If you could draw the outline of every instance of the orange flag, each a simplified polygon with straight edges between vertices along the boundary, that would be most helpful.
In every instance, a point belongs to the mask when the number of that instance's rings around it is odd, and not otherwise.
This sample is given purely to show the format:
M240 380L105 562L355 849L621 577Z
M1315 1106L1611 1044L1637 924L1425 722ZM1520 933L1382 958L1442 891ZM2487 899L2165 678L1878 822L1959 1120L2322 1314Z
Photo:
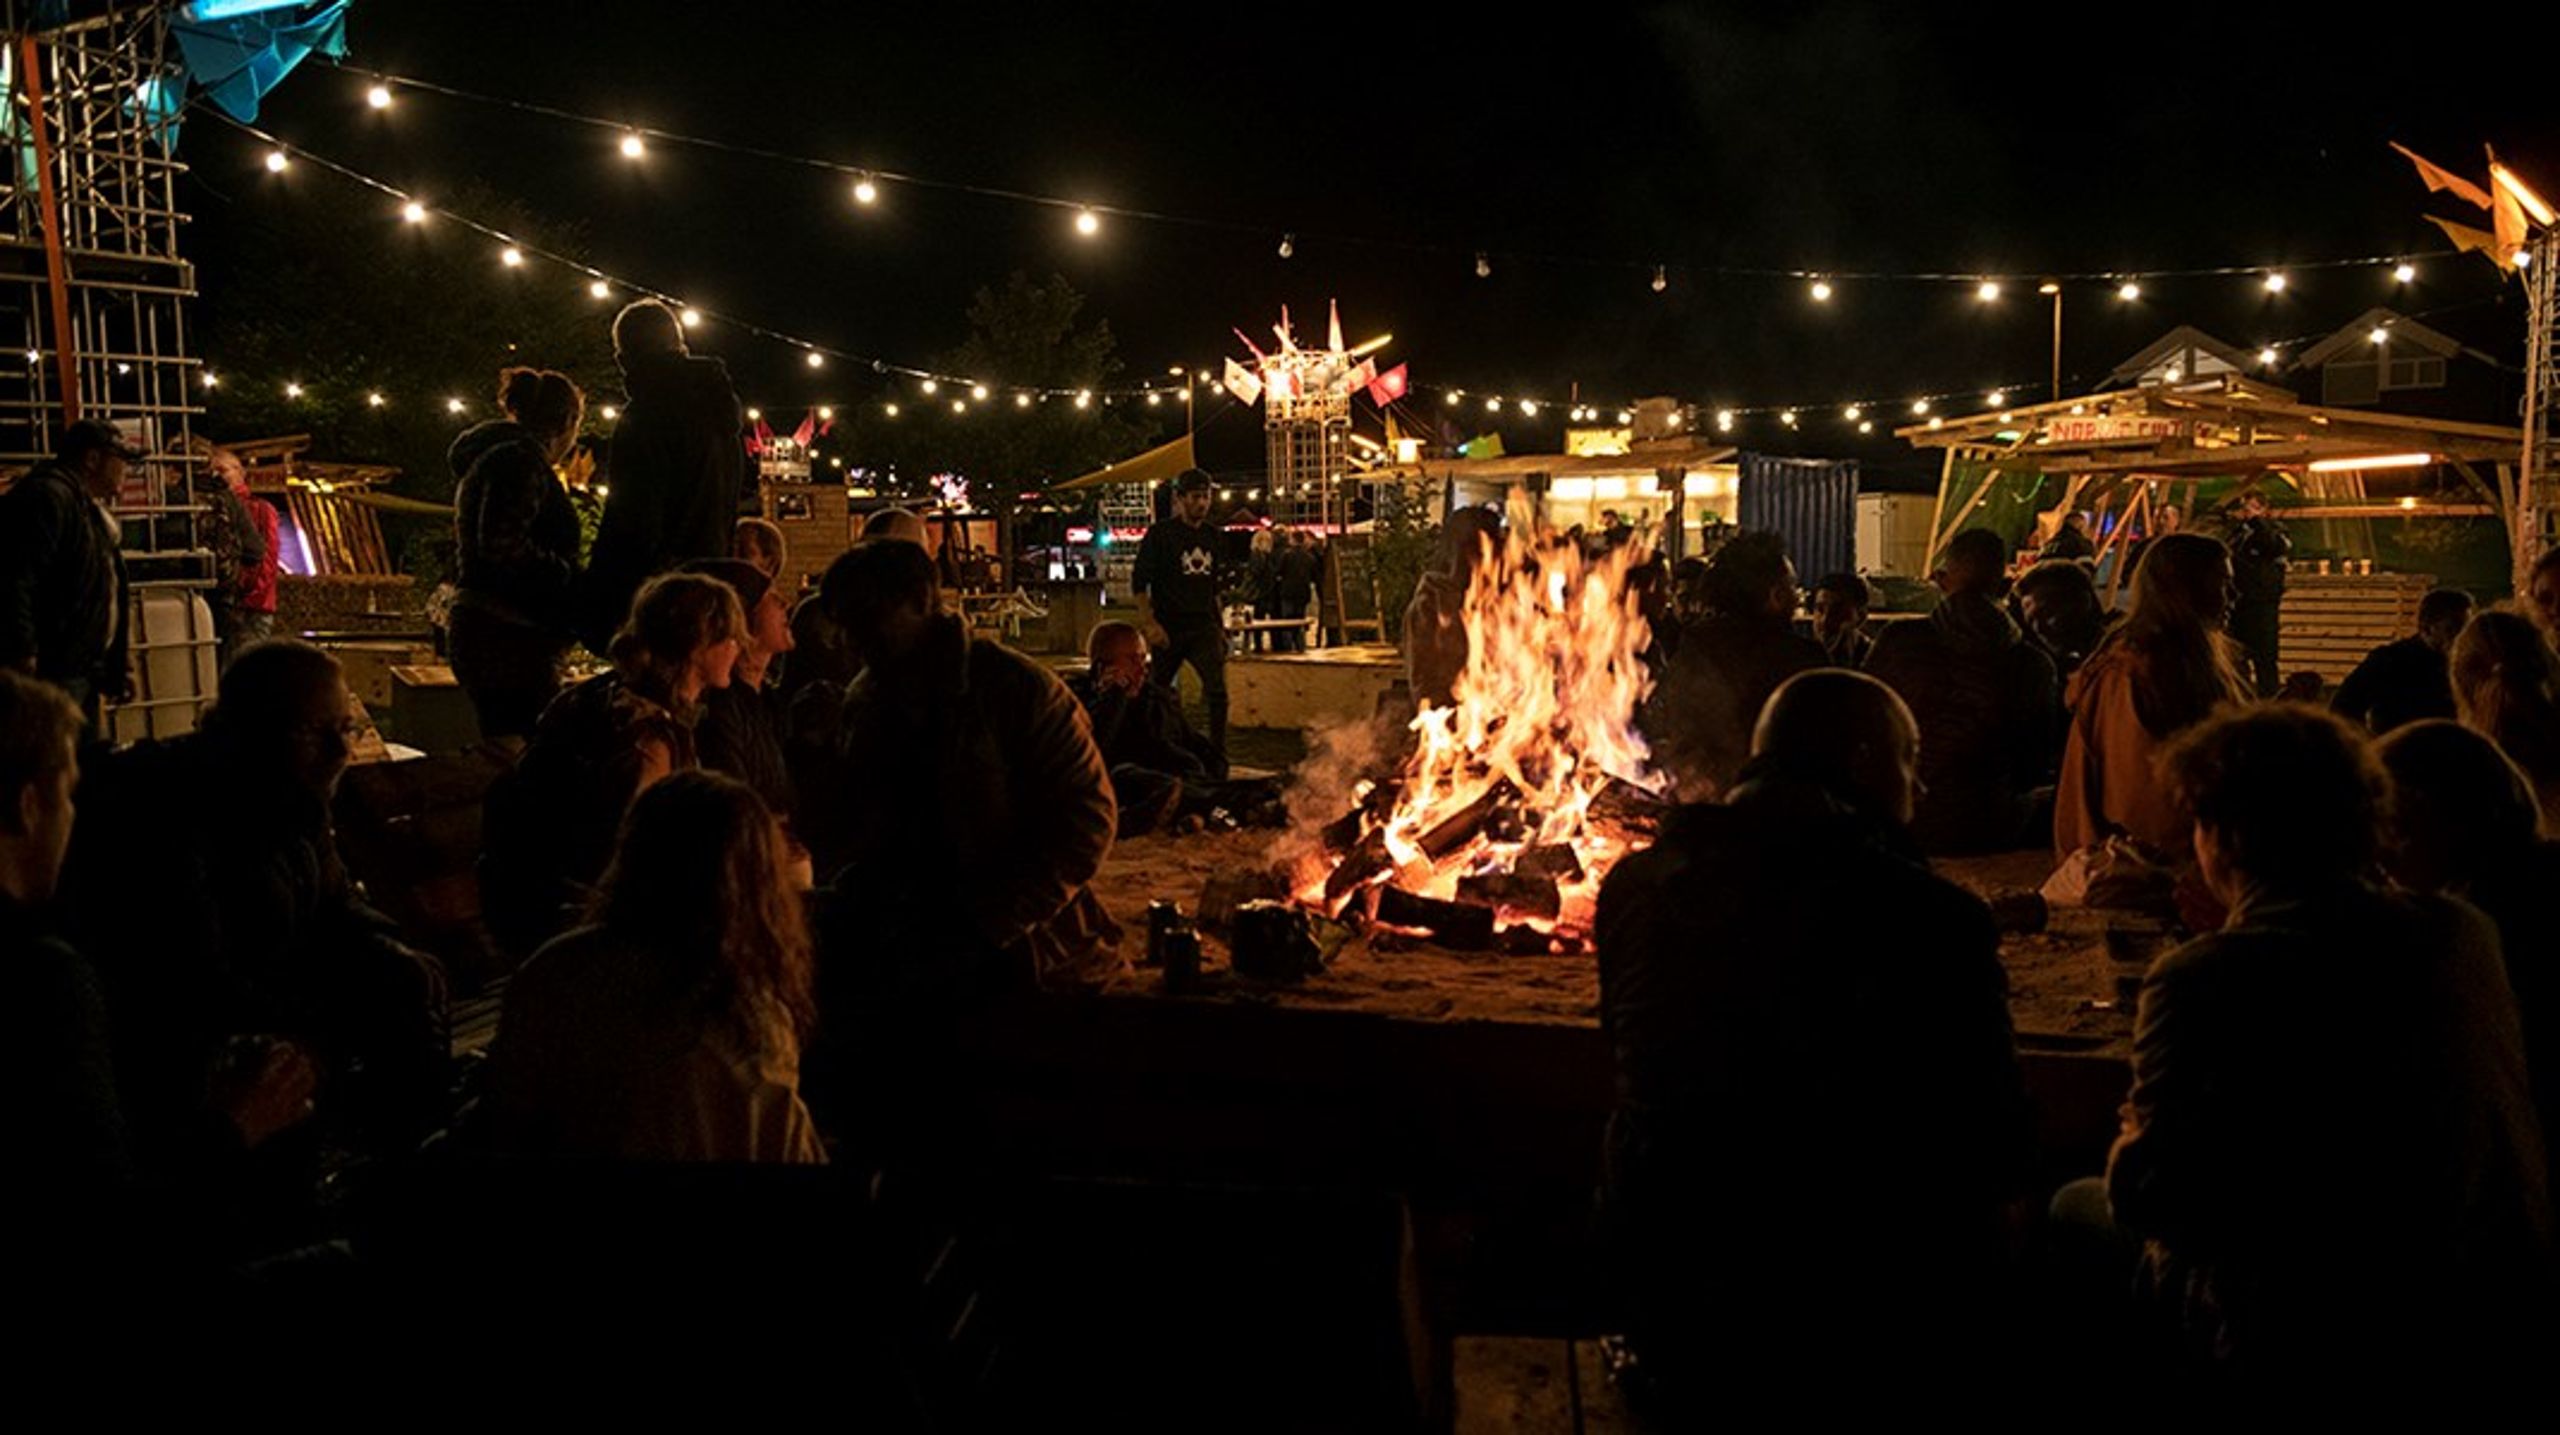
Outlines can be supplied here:
M2410 160L2431 192L2447 191L2485 210L2494 209L2492 197L2479 186L2424 158L2397 142L2392 142L2391 147Z
M2442 230L2458 251L2478 252L2490 258L2502 268L2511 270L2514 246L2500 244L2492 233L2434 216L2426 216L2427 220Z

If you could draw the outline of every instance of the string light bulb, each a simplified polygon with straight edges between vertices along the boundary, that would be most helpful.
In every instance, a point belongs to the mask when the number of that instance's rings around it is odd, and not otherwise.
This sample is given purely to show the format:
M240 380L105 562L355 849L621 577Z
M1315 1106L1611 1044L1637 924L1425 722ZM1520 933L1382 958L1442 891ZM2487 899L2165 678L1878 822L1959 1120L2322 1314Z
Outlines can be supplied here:
M1080 208L1073 224L1079 236L1090 238L1098 234L1100 227L1100 218L1091 208Z
M1998 282L1986 280L1979 284L1976 291L1978 300L1985 302L1996 301L2001 295L2001 286Z
M893 419L900 415L900 406L894 402L884 403L884 412L886 416Z
M762 415L760 408L751 406L746 411L745 417L751 422L761 421Z
M1501 410L1502 402L1497 396L1486 399L1484 406L1487 412L1497 413Z
M1529 400L1522 400L1519 404L1520 413L1527 417L1535 417L1539 407L1536 402Z
M2051 281L2047 281L2039 286L2038 293L2044 296L2056 296L2060 294L2061 290L2059 283Z
M2288 284L2288 277L2281 271L2267 273L2263 282L2264 289L2271 294L2284 292Z
M282 148L269 150L264 159L264 166L271 173L281 173L287 168L289 161L287 154Z
M1872 434L1874 426L1872 421L1863 421L1858 426L1859 433L1864 434Z
M520 249L514 246L508 246L502 251L501 258L503 264L508 267L520 267L524 262L524 256Z
M970 391L970 395L973 400L982 401L986 400L990 392L985 384L973 384Z
M376 83L369 88L366 96L368 105L375 110L385 110L391 107L393 100L393 93L386 84Z
M685 307L679 315L681 325L686 328L695 328L700 326L703 317L700 311L692 307Z
M610 298L611 288L609 283L601 278L591 282L588 288L591 297L600 300Z
M2398 264L2393 271L2393 277L2397 283L2406 284L2412 282L2416 276L2416 270L2414 265L2405 261Z
M1284 233L1277 247L1277 256L1284 260L1291 259L1295 253L1294 233Z
M1856 405L1849 405L1843 411L1843 418L1852 423L1859 421L1862 415L1862 409Z
M2518 247L2510 256L2513 266L2519 269L2528 268L2532 262L2533 254L2530 249L2523 247Z
M1634 416L1631 410L1621 410L1617 413L1617 420L1621 425L1632 423Z
M868 206L875 204L879 197L878 186L871 177L864 176L857 179L852 188L852 197L858 205Z
M1652 270L1650 285L1651 291L1658 294L1667 291L1668 283L1665 266L1655 265Z
M1995 390L1986 395L1987 406L1995 409L2004 408L2006 399L2005 390Z
M209 370L201 374L201 383L203 388L210 390L217 388L219 384L218 376ZM29 356L31 362L35 360L38 356L31 350Z
M2279 351L2273 346L2262 347L2258 354L2259 362L2265 367L2272 369L2277 365L2279 358Z
M2134 281L2128 280L2120 285L2117 291L2118 298L2123 301L2130 302L2137 300L2141 297L2142 290L2140 284Z
M1780 416L1782 424L1790 428L1796 427L1799 421L1797 413L1791 409L1782 412Z
M619 143L620 152L624 158L636 160L644 156L646 147L643 138L635 132L625 132Z
M821 422L832 422L835 416L835 411L831 405L820 405L817 409L817 416Z
M1451 389L1444 394L1444 404L1454 407L1460 403L1462 398L1462 391ZM29 359L33 360L35 356L31 350Z
M2372 344L2381 345L2387 342L2388 336L2387 329L2382 326L2377 326L2369 331L2368 338Z
M951 410L954 415L964 415L967 411L967 400L954 399L951 404Z
M1479 252L1475 255L1474 268L1475 275L1480 279L1485 279L1491 277L1492 269L1488 255L1483 252Z
M1733 410L1719 410L1715 420L1717 429L1721 432L1730 432L1735 425L1736 416Z
M1931 408L1930 401L1924 398L1913 402L1911 409L1912 414L1916 416L1926 416Z
M410 200L403 204L401 214L404 221L412 225L423 224L429 216L426 208L420 201Z
M619 410L617 406L607 404L601 408L601 416L608 421L618 420Z
M1827 281L1815 280L1810 287L1810 295L1815 302L1828 303L1833 296L1833 288Z
M289 382L284 387L285 396L289 399L300 399L304 393L304 387L297 382Z
M1161 400L1161 393L1151 390L1147 393L1146 401L1150 407L1160 406Z
M924 378L919 385L920 392L931 397L939 392L939 382L932 378Z
M1015 396L1015 401L1017 408L1026 409L1032 405L1032 396L1027 392L1018 392Z
M804 361L809 368L814 369L822 368L825 363L825 356L817 350L810 350L805 355Z
M1074 405L1077 409L1082 410L1089 408L1091 399L1090 391L1081 391L1074 397Z
M460 397L449 397L446 403L447 412L454 414L460 414L465 410L466 404Z

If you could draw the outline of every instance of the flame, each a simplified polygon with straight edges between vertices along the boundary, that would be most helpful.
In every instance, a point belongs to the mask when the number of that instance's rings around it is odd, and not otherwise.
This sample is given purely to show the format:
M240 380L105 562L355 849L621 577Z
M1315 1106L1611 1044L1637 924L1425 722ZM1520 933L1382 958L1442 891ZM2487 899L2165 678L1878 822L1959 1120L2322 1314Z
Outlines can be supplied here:
M1524 498L1515 496L1506 535L1477 555L1462 613L1470 651L1448 707L1425 705L1411 724L1416 743L1396 782L1393 806L1362 833L1382 837L1390 865L1364 878L1364 886L1392 884L1416 895L1453 900L1464 877L1509 872L1529 849L1571 847L1580 875L1560 884L1561 910L1555 917L1500 912L1503 923L1573 936L1587 931L1600 880L1632 843L1593 816L1593 803L1614 781L1653 793L1663 788L1634 719L1652 684L1642 654L1651 638L1628 574L1651 555L1642 537L1591 555L1574 538L1539 523ZM1333 864L1322 859L1302 868L1301 899L1337 909L1345 903L1324 899ZM1500 816L1481 822L1480 802ZM1371 795L1364 783L1354 804Z

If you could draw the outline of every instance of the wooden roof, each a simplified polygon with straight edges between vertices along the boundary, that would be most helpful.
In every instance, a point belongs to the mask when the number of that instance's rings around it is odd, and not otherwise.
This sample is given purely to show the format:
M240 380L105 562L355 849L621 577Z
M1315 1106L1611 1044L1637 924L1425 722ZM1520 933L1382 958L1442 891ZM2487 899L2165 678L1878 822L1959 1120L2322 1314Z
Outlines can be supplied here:
M2232 345L2192 325L2179 325L2115 367L2103 382L2114 384L2138 378L2170 358L2195 354L2211 355L2237 372L2245 372L2251 364L2250 356ZM2194 366L2189 365L2189 375L2195 376Z

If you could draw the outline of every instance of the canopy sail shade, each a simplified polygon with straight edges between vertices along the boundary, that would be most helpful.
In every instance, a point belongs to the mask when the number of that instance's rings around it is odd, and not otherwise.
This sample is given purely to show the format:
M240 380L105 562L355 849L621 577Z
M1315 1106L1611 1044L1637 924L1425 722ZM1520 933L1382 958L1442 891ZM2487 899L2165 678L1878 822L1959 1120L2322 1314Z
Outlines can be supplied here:
M1055 485L1051 492L1077 492L1122 485L1152 485L1169 480L1196 466L1192 436L1186 433L1169 442L1093 472Z

